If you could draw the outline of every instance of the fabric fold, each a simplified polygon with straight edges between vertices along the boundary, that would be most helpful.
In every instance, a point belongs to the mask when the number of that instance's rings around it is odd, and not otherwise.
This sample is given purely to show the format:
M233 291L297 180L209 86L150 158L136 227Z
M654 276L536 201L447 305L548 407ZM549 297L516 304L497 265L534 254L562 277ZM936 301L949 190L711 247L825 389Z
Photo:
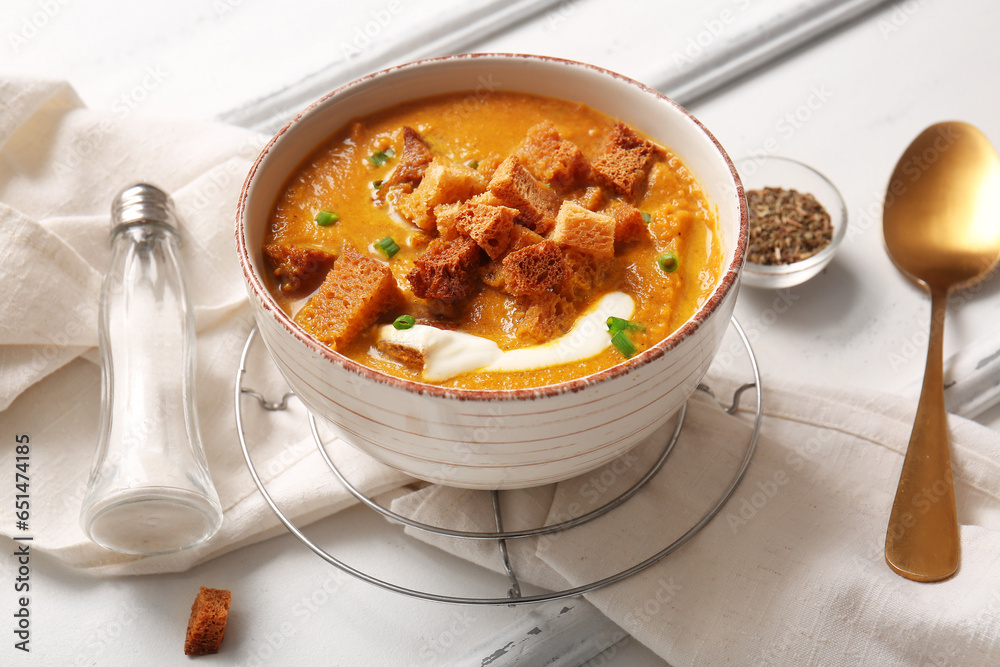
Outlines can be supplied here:
M950 423L962 541L962 568L951 580L931 585L908 581L894 574L883 561L885 531L912 419L911 402L876 393L805 386L765 392L761 437L747 474L719 514L689 541L655 565L623 581L587 594L588 599L613 621L672 664L995 664L1000 657L1000 598L995 585L1000 556L1000 434L955 416ZM731 417L709 396L698 393L691 399L682 433L663 469L636 496L607 515L562 533L509 544L516 572L522 580L547 589L573 587L599 580L651 557L680 537L715 503L738 470L753 427L745 409ZM618 462L555 487L545 525L580 515L616 496L657 459L664 430ZM470 492L434 487L396 498L393 509L427 523L482 531L492 529L492 511L487 497L467 497ZM410 535L501 573L495 544L446 539L409 529ZM504 522L537 521L541 513L513 502Z

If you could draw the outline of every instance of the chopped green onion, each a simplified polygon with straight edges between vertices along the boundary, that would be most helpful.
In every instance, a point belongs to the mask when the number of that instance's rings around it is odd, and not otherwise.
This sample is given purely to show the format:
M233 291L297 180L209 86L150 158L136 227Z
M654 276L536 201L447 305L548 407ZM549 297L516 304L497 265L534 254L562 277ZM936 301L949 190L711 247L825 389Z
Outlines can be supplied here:
M383 182L383 179L379 179L372 182L373 187L377 189L381 187Z
M665 273L672 273L679 267L679 259L676 253L672 251L661 253L657 260L660 267Z
M339 215L333 212L326 210L320 210L315 217L315 222L321 226L328 226L339 221Z
M415 324L415 318L407 313L396 318L393 323L393 327L398 330L403 330L412 328Z
M630 358L636 354L637 350L635 346L627 336L624 330L617 331L612 337L611 341L614 346L626 359Z
M474 170L477 170L479 165L478 161L474 160L473 160L468 163L469 167Z
M641 212L641 215L644 223L648 225L651 221L651 215L647 212Z
M644 324L617 317L609 316L606 322L609 332L614 334L620 331L633 330L643 332L647 329Z
M390 258L400 251L400 246L390 237L385 237L385 238L375 243L375 245L379 248Z
M374 166L379 167L383 165L391 158L395 156L394 150L390 148L385 151L377 151L368 158Z

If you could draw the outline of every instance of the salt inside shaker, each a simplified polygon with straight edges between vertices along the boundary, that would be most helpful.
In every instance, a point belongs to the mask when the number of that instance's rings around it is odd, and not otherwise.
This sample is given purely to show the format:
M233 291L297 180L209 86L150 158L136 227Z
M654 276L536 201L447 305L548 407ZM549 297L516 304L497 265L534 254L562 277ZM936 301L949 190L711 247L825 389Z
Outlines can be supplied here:
M111 260L101 289L99 339L102 374L101 428L98 446L81 513L82 528L95 543L121 553L149 555L174 552L200 544L216 533L222 521L221 507L207 465L198 424L194 394L195 336L192 309L185 284L179 249L180 237L170 197L153 185L139 184L124 189L112 203Z

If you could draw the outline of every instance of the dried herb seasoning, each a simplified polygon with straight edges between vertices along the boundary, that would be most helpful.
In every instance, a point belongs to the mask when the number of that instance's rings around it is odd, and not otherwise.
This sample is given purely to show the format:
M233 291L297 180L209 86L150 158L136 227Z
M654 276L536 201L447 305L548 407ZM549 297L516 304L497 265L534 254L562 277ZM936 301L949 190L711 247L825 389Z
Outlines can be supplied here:
M746 193L749 210L749 261L760 265L777 265L790 264L807 258L817 253L831 242L833 233L830 215L812 194L779 188L766 187L761 189L751 190Z

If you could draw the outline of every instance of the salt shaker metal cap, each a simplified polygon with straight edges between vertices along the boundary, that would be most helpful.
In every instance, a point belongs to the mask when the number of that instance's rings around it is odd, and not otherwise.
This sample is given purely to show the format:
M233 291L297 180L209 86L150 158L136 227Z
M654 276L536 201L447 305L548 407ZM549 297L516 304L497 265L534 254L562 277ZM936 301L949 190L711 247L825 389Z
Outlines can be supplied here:
M221 507L208 468L198 425L194 385L195 337L193 316L179 251L180 236L171 198L161 190L149 184L137 184L123 190L113 201L110 239L113 254L101 289L99 336L102 376L101 433L81 513L81 525L92 541L121 553L149 555L176 552L204 542L217 532L222 520Z

